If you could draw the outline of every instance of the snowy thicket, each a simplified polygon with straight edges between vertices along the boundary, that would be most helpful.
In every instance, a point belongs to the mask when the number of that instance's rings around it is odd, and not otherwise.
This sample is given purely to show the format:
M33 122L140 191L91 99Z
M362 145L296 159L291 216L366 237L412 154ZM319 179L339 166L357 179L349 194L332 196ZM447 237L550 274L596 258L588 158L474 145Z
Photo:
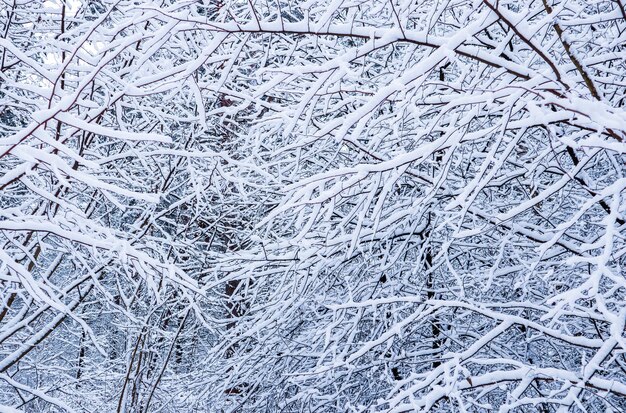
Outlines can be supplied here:
M0 412L617 412L626 411L626 4L623 0L66 0L2 0L0 10Z

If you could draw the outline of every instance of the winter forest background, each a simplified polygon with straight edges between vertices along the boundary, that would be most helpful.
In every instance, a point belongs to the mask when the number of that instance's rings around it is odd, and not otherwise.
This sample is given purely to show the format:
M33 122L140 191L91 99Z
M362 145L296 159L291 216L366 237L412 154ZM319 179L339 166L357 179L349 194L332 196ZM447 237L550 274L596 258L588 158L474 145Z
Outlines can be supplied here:
M626 412L626 4L623 0L37 0L1 0L0 9L0 413L19 412Z

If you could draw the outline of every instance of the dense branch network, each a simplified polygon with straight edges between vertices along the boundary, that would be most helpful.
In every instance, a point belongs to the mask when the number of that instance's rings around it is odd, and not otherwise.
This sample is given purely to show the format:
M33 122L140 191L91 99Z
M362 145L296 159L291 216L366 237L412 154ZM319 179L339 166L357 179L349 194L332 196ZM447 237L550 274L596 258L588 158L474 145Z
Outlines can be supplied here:
M25 2L6 0L0 9L0 411L63 411L356 411L623 411L626 407L625 268L626 10L622 1L298 1L109 1Z

